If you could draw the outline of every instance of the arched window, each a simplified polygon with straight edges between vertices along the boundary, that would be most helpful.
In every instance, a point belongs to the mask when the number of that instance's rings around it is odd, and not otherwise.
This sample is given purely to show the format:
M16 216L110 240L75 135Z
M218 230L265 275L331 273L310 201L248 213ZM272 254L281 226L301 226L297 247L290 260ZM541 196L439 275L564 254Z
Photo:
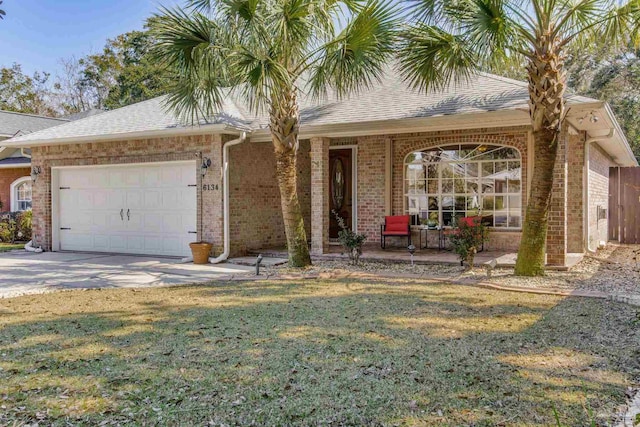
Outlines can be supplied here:
M23 177L13 182L11 186L11 211L24 211L32 209L32 181L31 177Z
M460 144L436 147L410 153L405 159L405 184L406 212L411 215L413 225L428 222L432 225L451 226L456 218L481 215L486 225L498 228L521 228L522 219L522 182L521 155L517 149L503 146L482 144Z

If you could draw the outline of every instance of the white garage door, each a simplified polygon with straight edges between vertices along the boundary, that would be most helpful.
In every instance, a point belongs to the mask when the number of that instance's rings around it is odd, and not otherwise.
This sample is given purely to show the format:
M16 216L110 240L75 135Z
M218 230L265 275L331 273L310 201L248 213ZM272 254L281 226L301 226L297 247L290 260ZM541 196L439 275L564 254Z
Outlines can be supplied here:
M60 250L180 256L190 255L188 244L196 240L197 207L195 162L171 162L167 163L154 163L131 166L97 166L60 169L58 173L59 240Z

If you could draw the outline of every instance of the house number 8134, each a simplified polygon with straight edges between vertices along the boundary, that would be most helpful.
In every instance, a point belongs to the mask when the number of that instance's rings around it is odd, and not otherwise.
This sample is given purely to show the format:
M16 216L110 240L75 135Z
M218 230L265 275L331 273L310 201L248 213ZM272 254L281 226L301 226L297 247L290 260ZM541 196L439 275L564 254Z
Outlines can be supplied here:
M205 191L215 191L219 189L219 185L217 184L203 184L202 188L204 192Z

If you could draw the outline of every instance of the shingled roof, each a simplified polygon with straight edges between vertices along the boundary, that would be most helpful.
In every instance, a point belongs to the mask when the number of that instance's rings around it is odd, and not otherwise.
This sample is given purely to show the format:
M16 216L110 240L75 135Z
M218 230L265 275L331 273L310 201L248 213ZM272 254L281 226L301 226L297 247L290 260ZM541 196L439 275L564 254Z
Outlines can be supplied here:
M451 85L447 90L424 92L410 88L391 67L383 76L380 82L371 88L341 99L330 91L324 99L319 101L306 96L300 96L301 127L317 125L355 123L430 117L528 108L527 83L482 73L463 83ZM165 96L156 98L40 131L14 138L7 142L14 143L34 142L34 144L83 138L88 139L110 136L114 139L131 134L193 128L165 108ZM225 125L234 129L250 131L267 128L268 117L265 113L253 115L240 99L230 95L225 101L222 111L217 116L195 126L205 127L212 124ZM567 97L568 104L598 102L590 98L572 95Z
M17 134L27 134L69 122L67 120L47 117L0 110L0 136L11 137Z

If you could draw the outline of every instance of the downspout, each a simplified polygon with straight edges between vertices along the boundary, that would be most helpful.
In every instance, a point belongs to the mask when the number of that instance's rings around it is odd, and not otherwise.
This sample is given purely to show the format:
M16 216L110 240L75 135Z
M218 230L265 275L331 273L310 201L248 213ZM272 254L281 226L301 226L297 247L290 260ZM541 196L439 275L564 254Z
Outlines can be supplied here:
M585 140L584 157L584 178L583 207L585 214L583 217L583 226L584 234L583 232L584 246L587 253L595 253L595 250L590 249L589 234L590 211L589 204L589 185L590 163L590 147L591 143L599 141L611 139L615 136L615 129L611 127L609 134L601 137L590 137Z
M22 147L24 148L21 148L21 155L24 157L31 158L31 155L26 153L26 148Z
M209 262L212 264L216 264L224 261L228 259L230 252L230 243L229 204L229 148L242 143L246 141L246 132L243 132L239 138L227 142L223 147L223 237L224 241L222 254L215 258L209 258Z

